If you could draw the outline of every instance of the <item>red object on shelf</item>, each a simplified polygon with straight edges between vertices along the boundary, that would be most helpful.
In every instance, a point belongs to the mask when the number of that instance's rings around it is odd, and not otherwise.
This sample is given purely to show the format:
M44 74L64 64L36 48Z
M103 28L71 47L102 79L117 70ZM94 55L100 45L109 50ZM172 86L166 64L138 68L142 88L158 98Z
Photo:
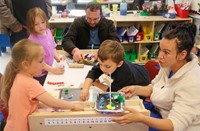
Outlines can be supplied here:
M177 16L181 17L182 18L187 18L189 14L189 10L182 10L180 4L175 4L175 9L177 12Z
M136 35L136 41L142 41L143 39L143 37L144 33L142 32L138 32Z

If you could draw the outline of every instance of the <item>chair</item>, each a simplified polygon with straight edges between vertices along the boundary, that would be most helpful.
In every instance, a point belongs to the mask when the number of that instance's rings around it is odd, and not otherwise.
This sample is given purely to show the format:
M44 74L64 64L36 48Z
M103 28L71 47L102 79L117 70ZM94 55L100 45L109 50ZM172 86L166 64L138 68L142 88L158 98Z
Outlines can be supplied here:
M145 65L144 65L148 72L151 80L153 80L158 73L160 69L159 63L156 61L154 60L150 60L146 62ZM148 96L145 100L145 101L150 102L151 102L150 98Z
M6 52L6 47L8 47L12 48L12 46L10 42L10 37L6 34L0 34L0 55L1 57L1 52Z
M149 72L150 78L152 81L158 73L160 68L159 63L157 61L153 60L148 60L150 61L147 61L145 65L144 65L148 72Z

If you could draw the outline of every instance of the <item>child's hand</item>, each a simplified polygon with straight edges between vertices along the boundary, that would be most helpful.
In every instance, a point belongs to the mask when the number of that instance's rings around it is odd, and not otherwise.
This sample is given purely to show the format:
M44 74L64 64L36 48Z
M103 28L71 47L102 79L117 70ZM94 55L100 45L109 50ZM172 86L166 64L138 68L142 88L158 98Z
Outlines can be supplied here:
M90 91L86 90L83 89L80 94L80 99L83 101L85 101L89 99L89 92Z
M73 102L73 106L71 110L76 111L83 111L84 110L84 106L78 103Z
M52 73L57 74L63 74L65 70L64 66L63 68L57 67L56 67L54 68L53 69Z
M55 59L58 64L61 60L60 59L56 59L55 57Z

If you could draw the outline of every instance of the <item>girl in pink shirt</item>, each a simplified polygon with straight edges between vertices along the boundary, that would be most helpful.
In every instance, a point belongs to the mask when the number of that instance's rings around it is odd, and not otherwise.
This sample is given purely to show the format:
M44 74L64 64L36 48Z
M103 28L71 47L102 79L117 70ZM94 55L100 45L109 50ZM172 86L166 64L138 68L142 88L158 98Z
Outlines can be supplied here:
M35 79L39 80L40 84L42 84L43 85L47 75L47 72L51 72L55 74L63 74L64 72L64 67L57 67L53 68L52 66L54 58L58 62L60 62L60 60L56 50L56 44L53 37L51 32L49 28L48 27L48 20L44 11L38 7L37 7L30 9L27 13L27 28L30 34L31 35L27 38L34 41L42 45L45 51L45 55L44 60L46 64L45 63L44 69L40 75L36 76L35 75Z
M44 50L42 46L30 40L24 39L15 44L13 48L10 62L7 64L4 76L3 77L2 86L1 97L4 102L3 104L5 109L8 109L9 114L8 115L7 122L4 131L29 131L28 116L36 110L40 101L46 105L52 107L56 109L64 109L79 110L83 110L83 108L80 104L76 104L72 102L68 102L64 100L54 98L48 93L44 89L37 80L33 79L33 76L40 75L45 65L44 60Z

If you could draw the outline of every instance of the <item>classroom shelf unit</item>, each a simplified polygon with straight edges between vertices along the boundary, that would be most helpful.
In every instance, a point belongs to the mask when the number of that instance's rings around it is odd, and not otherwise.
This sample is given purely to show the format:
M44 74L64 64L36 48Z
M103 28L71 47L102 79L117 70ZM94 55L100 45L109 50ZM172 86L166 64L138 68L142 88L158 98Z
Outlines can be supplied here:
M159 42L162 37L162 33L165 31L175 27L180 24L186 22L191 22L194 20L191 18L183 18L177 17L173 19L165 18L161 16L136 16L133 14L128 14L124 16L122 16L118 14L119 15L112 15L106 18L113 20L116 28L117 30L117 27L125 27L125 28L133 26L137 28L138 26L142 27L143 33L143 37L141 40L137 41L130 39L132 40L131 42L126 40L122 42L121 42L125 50L133 50L134 56L134 60L131 61L137 63L142 64L146 63L147 60L151 59L155 59L156 55L155 53L158 46L157 47L155 46L159 44ZM73 22L74 18L51 18L49 21L51 28L62 28L69 27L72 22ZM148 56L143 55L148 53ZM151 51L154 51L152 55Z
M114 23L117 28L121 27L126 29L131 27L134 26L142 36L139 37L139 39L135 36L131 37L126 35L123 41L121 42L125 50L133 50L134 55L135 59L131 61L134 62L144 64L147 60L152 59L156 59L157 52L159 43L161 38L162 38L162 33L173 28L174 28L182 23L187 22L192 22L193 18L181 18L177 17L173 19L165 18L161 16L134 16L133 14L129 14L125 16L117 15L113 15ZM135 58L135 54L136 52L136 56Z

